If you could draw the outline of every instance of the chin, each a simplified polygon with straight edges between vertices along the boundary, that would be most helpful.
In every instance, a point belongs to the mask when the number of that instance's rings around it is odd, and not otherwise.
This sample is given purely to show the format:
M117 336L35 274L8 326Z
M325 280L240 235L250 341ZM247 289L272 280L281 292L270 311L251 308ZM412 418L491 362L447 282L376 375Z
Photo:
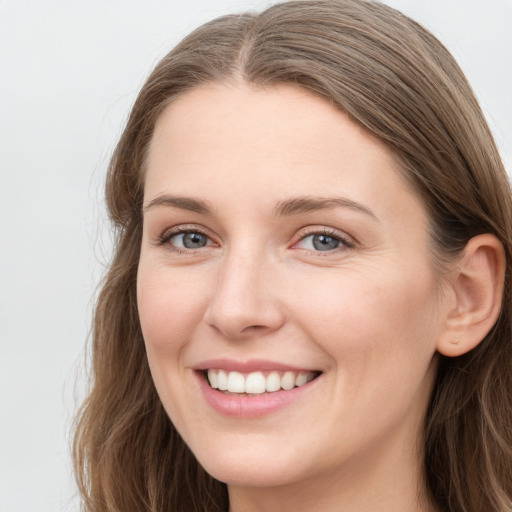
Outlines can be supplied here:
M234 448L230 450L209 450L201 451L195 454L199 462L206 471L216 479L229 485L245 487L274 487L286 485L302 479L305 475L301 474L306 466L300 456L300 450L296 451L294 455L271 449L262 449L262 445L256 445L252 450Z
M288 465L275 464L274 461L256 462L248 463L248 462L232 465L217 461L212 464L202 465L208 473L216 479L231 486L242 487L275 487L284 486L295 482L301 479L300 475L290 471Z

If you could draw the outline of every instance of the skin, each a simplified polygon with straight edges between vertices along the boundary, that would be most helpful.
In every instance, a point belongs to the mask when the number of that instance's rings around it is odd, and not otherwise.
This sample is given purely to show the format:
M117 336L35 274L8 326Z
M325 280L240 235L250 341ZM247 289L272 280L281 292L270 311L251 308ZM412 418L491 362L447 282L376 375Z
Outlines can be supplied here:
M446 333L446 319L454 304L433 266L428 237L428 220L421 201L400 176L392 152L325 100L286 84L264 89L244 84L211 84L194 89L169 105L157 122L148 157L145 190L144 228L138 276L138 307L150 367L160 398L173 423L208 473L228 484L231 511L287 510L428 511L421 466L422 425L434 378L436 346ZM256 418L226 417L210 407L200 391L195 366L212 357L244 361L262 359L323 372L299 398L276 412ZM296 197L343 198L351 203L276 215L276 206ZM313 234L325 232L344 241L335 250L315 250ZM209 237L206 247L184 248L180 230L199 232ZM206 202L210 211L191 211L190 203L168 204L160 198L170 194Z

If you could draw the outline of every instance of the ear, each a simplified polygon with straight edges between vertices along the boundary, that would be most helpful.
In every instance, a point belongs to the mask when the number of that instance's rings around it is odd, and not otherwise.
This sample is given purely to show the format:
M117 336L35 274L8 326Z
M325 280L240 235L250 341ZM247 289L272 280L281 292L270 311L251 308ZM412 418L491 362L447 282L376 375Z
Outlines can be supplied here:
M475 348L485 337L497 321L501 308L506 261L502 244L494 235L485 234L474 237L470 240L449 279L449 286L451 290L453 299L449 305L446 320L446 328L438 340L436 348L441 354L451 357L459 356Z

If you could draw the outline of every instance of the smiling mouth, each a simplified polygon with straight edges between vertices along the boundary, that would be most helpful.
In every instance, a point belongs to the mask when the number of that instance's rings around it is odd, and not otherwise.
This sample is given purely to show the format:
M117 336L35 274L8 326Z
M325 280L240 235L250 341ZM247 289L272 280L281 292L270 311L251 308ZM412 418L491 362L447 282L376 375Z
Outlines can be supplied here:
M260 395L266 393L271 393L283 390L287 391L297 387L301 387L319 376L322 372L308 371L259 371L247 373L217 369L210 369L204 372L207 381L211 387L227 394L231 394Z

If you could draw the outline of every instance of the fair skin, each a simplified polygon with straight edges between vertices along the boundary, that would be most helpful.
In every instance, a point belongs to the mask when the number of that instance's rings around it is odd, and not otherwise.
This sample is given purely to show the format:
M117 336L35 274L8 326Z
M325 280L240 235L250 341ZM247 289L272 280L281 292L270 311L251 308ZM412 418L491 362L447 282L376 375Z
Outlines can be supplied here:
M324 100L293 86L281 85L264 89L243 84L213 85L198 87L173 102L158 119L148 156L144 200L144 226L137 285L139 313L151 371L160 398L175 427L206 470L216 478L228 484L231 512L287 510L373 512L396 510L411 512L431 510L425 497L421 460L422 424L434 380L436 351L451 351L450 356L472 347L450 344L448 340L466 333L459 298L471 286L457 287L459 273L448 282L441 279L432 262L427 217L421 201L400 176L392 152ZM290 391L245 394L211 389L204 374L209 370L268 376L274 368L282 378L285 371L314 379ZM498 248L487 239L473 247L484 272L496 274ZM468 339L477 340L492 318ZM471 309L471 300L465 300L465 314Z

